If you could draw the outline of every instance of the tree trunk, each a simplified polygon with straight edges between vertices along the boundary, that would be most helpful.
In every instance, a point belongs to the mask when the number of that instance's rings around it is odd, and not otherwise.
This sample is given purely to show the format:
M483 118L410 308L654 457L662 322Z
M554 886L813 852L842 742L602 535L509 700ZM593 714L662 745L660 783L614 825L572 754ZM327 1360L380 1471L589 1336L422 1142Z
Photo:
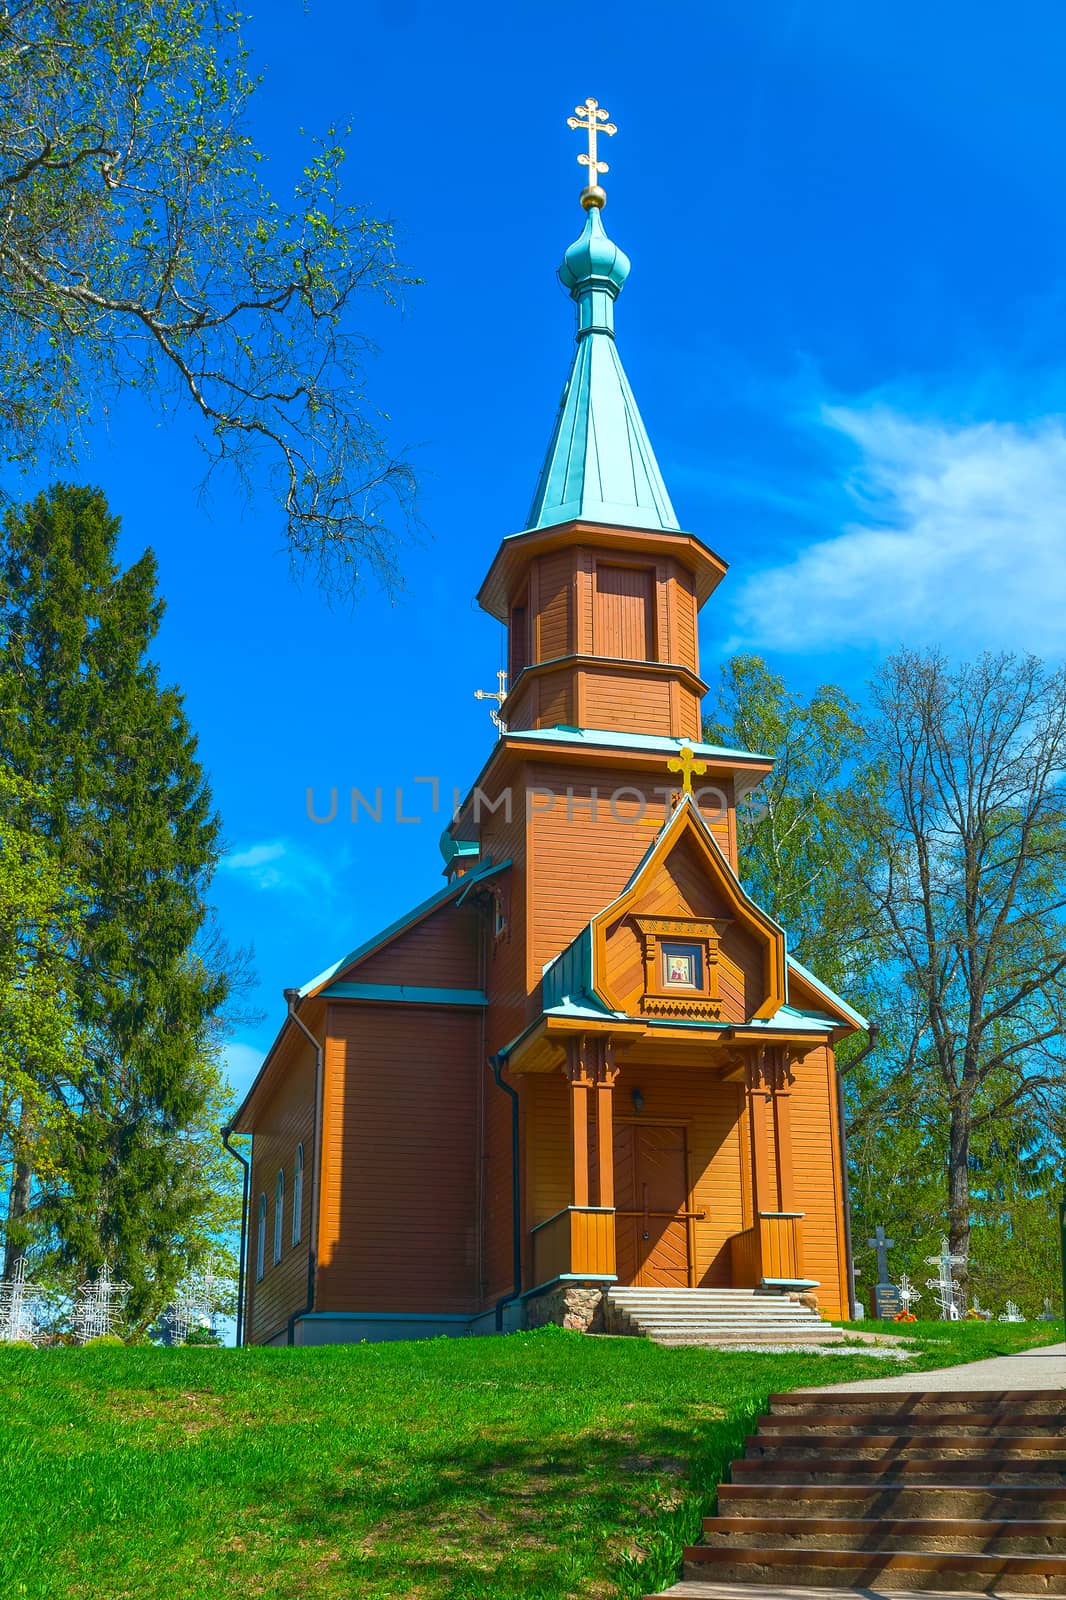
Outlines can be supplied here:
M24 1253L28 1239L24 1219L29 1209L32 1174L31 1164L23 1160L15 1160L9 1198L3 1269L3 1277L6 1281L12 1276L16 1262Z
M961 1298L968 1299L969 1262L971 1223L970 1183L969 1163L972 1128L972 1109L969 1097L960 1097L952 1100L949 1129L948 1172L948 1236L951 1253L963 1257L963 1264L955 1270L955 1280L961 1292Z

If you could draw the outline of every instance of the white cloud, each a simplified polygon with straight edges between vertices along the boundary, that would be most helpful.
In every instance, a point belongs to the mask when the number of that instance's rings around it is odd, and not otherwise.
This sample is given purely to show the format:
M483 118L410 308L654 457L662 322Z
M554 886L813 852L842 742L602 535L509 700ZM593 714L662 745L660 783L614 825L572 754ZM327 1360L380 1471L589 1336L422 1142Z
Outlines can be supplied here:
M221 869L239 877L257 890L319 895L330 887L331 879L327 868L312 855L283 838L254 844L225 856L221 863Z
M224 1068L232 1090L239 1097L243 1097L253 1081L265 1057L265 1053L260 1049L252 1045L238 1041L230 1041L224 1048Z
M916 419L881 403L865 407L825 407L822 422L857 446L860 459L847 487L860 512L838 532L803 547L792 560L748 577L734 600L732 649L754 645L807 653L847 646L943 643L968 648L1017 648L1059 654L1064 646L1062 616L1066 606L1066 419L1052 415L1030 424L1003 422L956 424Z

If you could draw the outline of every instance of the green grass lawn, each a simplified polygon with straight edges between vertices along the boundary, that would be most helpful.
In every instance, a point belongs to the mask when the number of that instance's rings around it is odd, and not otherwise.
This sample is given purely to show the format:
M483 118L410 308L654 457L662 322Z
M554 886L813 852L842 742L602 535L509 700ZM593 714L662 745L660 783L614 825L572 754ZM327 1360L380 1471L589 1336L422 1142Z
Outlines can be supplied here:
M549 1329L510 1337L307 1350L111 1349L0 1352L0 1595L60 1600L215 1600L225 1595L375 1600L563 1600L572 1597L634 1597L673 1578L681 1545L694 1537L713 1488L772 1390L885 1375L899 1367L870 1357L667 1351L637 1339L593 1339ZM923 1367L945 1365L1061 1339L1062 1325L917 1325Z

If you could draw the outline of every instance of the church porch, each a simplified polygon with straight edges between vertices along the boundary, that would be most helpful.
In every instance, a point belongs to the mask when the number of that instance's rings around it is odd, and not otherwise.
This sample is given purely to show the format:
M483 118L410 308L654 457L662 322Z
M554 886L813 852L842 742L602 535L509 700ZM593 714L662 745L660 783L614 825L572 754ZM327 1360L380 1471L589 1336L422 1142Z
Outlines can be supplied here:
M663 1291L731 1290L801 1292L820 1289L821 1278L806 1260L807 1195L797 1192L791 1102L798 1082L781 1047L744 1046L699 1032L676 1040L577 1034L564 1041L561 1066L534 1051L526 1056L537 1068L522 1074L523 1130L523 1279L527 1293L555 1284L584 1282ZM829 1227L836 1245L835 1221L822 1196L815 1218L816 1257L826 1257L816 1244ZM833 1270L828 1297L835 1310L837 1273ZM800 1145L809 1117L805 1103Z

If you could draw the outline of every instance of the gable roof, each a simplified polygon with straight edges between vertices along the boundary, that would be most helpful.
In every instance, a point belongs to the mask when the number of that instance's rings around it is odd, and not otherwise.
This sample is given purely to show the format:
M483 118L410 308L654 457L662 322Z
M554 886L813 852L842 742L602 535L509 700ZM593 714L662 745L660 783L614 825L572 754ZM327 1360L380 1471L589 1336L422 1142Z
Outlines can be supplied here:
M342 972L385 946L451 900L462 900L474 885L508 869L512 863L509 859L498 864L488 861L456 878L424 902L354 949L299 989L299 999L317 994Z
M594 983L605 967L607 926L617 921L637 899L645 883L672 852L683 835L689 834L703 855L710 874L737 916L764 945L767 998L755 1014L756 1018L771 1017L787 1000L786 938L784 929L748 896L691 795L685 795L655 839L620 895L593 918L590 924ZM597 987L595 991L607 1005L610 999Z

